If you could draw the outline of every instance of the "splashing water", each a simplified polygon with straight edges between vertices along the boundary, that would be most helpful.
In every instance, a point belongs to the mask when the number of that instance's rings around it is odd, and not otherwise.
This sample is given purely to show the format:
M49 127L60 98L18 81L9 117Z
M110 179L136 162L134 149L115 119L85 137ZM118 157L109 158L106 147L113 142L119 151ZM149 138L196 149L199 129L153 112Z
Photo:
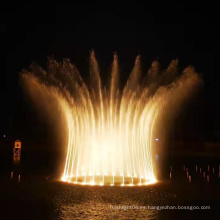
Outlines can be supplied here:
M118 57L114 53L110 85L108 89L103 86L101 81L98 64L95 57L94 51L92 50L90 60L90 74L91 80L88 86L83 80L75 66L71 64L69 60L65 59L60 63L51 58L49 59L47 72L37 65L32 65L29 71L23 71L22 78L30 90L39 90L43 97L49 96L56 100L64 113L68 132L67 137L67 152L65 165L62 180L75 183L98 185L113 185L117 184L126 185L139 185L155 183L156 181L153 159L153 147L154 135L163 120L165 108L176 109L190 94L195 86L199 84L200 79L191 66L186 68L181 75L177 77L178 67L178 60L173 60L167 69L163 72L160 70L158 61L154 61L146 77L142 77L140 55L136 59L134 67L122 91L119 88L119 74Z

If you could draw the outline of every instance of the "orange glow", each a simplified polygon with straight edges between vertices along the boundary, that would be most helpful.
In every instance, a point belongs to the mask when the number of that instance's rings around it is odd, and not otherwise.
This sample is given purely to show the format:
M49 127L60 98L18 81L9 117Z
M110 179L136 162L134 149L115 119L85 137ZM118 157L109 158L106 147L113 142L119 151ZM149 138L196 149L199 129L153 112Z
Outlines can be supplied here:
M52 67L57 71L61 71L63 79L55 78L56 75L50 76L52 79L51 85L45 86L40 79L32 75L25 73L24 78L28 79L29 89L40 88L39 91L57 98L56 99L64 112L68 134L66 135L67 141L67 152L65 166L61 180L67 182L86 185L115 185L128 186L153 184L157 181L154 168L153 141L155 141L154 134L160 126L162 116L166 107L171 107L176 110L178 104L182 102L189 93L191 88L198 84L198 75L194 72L193 68L186 68L181 76L173 79L167 85L166 74L175 73L177 67L178 61L174 60L163 74L159 75L159 63L154 61L148 73L148 77L142 78L141 64L139 55L136 60L134 67L126 84L121 92L119 88L119 75L118 58L115 53L112 67L111 80L109 89L103 87L100 76L98 65L93 50L90 60L90 70L91 82L88 86L83 80L74 66L68 61L61 63L54 62Z

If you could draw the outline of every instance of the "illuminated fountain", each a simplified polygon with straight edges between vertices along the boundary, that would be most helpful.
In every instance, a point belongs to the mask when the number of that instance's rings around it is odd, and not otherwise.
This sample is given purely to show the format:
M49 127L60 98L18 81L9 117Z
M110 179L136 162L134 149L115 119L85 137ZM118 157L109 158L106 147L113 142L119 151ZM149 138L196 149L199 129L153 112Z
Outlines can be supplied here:
M37 90L45 96L49 96L56 100L65 115L67 130L67 154L62 179L64 181L80 184L101 185L142 185L155 183L156 179L154 167L153 140L158 127L163 122L164 111L167 107L175 109L190 93L191 89L200 81L198 76L191 67L186 68L181 75L177 77L177 69L178 61L174 59L165 71L160 70L158 61L154 61L146 77L142 76L140 57L136 58L135 65L122 91L119 87L119 75L118 58L115 53L112 67L110 87L105 88L101 81L98 64L95 57L94 51L92 51L90 59L90 82L87 86L74 65L73 66L67 58L60 63L51 58L49 59L47 72L38 66L32 66L30 71L24 71L22 75L24 81L30 90Z

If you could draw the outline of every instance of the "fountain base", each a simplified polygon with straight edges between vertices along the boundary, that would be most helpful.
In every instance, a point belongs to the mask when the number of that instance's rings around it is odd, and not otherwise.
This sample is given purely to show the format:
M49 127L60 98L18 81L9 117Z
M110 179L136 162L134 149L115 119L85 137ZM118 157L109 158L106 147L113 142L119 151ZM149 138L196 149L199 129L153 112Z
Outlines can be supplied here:
M80 176L64 177L63 176L62 181L65 182L83 185L97 185L104 186L102 185L115 186L136 186L147 185L156 183L156 180L154 179L148 179L135 177L121 176L105 176L98 175L94 176Z

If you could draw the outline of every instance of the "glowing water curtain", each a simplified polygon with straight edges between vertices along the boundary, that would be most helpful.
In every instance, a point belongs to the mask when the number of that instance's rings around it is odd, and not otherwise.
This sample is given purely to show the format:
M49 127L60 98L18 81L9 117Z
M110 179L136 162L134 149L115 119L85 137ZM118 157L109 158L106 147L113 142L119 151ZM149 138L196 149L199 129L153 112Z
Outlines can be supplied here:
M23 71L22 76L29 85L31 89L40 88L41 92L47 95L49 94L56 98L65 115L67 128L68 132L67 136L68 142L66 160L62 180L75 183L96 185L118 185L142 185L156 182L153 160L154 160L153 149L154 133L161 122L160 118L166 108L175 108L186 96L190 95L191 88L195 87L200 80L192 67L187 67L180 76L178 73L178 60L173 60L165 71L161 71L158 61L154 61L146 76L142 76L140 57L139 55L136 59L134 67L123 89L119 89L119 73L118 58L115 53L114 56L110 80L110 84L107 88L102 84L98 64L93 50L90 57L90 81L87 85L74 65L70 63L69 59L64 59L63 62L58 62L52 58L49 59L48 65L48 69L44 70L40 67L36 65L32 65L29 71Z

